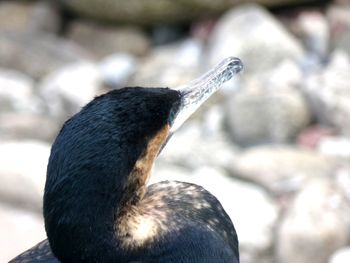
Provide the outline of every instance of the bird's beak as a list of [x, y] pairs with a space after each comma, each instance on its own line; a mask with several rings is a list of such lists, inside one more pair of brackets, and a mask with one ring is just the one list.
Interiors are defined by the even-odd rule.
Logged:
[[173, 132], [179, 128], [191, 114], [195, 112], [200, 106], [203, 103], [222, 86], [223, 83], [231, 79], [235, 75], [242, 71], [243, 65], [240, 59], [233, 57], [229, 57], [224, 60], [218, 64], [211, 70], [200, 77], [192, 81], [188, 84], [183, 86], [178, 87], [177, 89], [181, 94], [181, 101], [171, 127], [171, 132]]

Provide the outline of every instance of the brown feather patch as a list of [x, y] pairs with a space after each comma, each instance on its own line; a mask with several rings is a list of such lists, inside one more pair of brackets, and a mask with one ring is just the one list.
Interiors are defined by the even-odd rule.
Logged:
[[117, 234], [123, 242], [122, 247], [137, 247], [143, 245], [147, 242], [150, 242], [157, 234], [159, 230], [158, 227], [158, 223], [150, 216], [143, 212], [140, 203], [144, 196], [146, 191], [146, 185], [150, 176], [154, 162], [163, 144], [169, 135], [170, 130], [170, 126], [167, 124], [149, 141], [145, 153], [137, 160], [133, 169], [129, 176], [128, 186], [135, 191], [133, 197], [128, 201], [123, 209], [116, 218], [118, 218], [115, 225]]

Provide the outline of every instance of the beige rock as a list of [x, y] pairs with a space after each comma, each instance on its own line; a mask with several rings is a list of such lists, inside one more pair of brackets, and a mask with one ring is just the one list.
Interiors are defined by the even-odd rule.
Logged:
[[326, 263], [334, 252], [338, 249], [348, 244], [348, 239], [350, 232], [350, 204], [349, 200], [339, 186], [331, 180], [323, 178], [312, 180], [305, 185], [302, 190], [297, 196], [289, 209], [286, 213], [278, 231], [277, 252], [277, 262], [284, 263]]
[[277, 145], [273, 146], [261, 146], [248, 149], [235, 159], [231, 166], [231, 170], [232, 174], [258, 183], [277, 194], [281, 194], [295, 191], [301, 188], [306, 179], [316, 177], [325, 177], [329, 175], [340, 165], [340, 161], [337, 159], [329, 156], [325, 156], [312, 151], [305, 150], [288, 146]]
[[26, 250], [30, 248], [42, 240], [46, 238], [43, 220], [41, 216], [25, 210], [19, 210], [4, 204], [0, 203], [0, 245], [1, 249], [0, 258], [0, 262], [7, 262], [19, 254]]
[[89, 51], [97, 58], [99, 59], [111, 54], [120, 52], [125, 53], [129, 53], [135, 55], [145, 55], [149, 49], [150, 42], [145, 33], [136, 27], [124, 26], [120, 26], [116, 27], [79, 20], [71, 23], [68, 29], [67, 37]]

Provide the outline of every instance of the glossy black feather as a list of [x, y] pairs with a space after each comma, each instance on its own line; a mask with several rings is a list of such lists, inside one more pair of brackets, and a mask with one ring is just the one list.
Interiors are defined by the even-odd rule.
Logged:
[[[136, 162], [144, 155], [148, 142], [166, 125], [170, 125], [181, 104], [181, 95], [178, 91], [162, 88], [124, 88], [98, 97], [88, 104], [78, 113], [66, 122], [53, 144], [48, 166], [44, 198], [44, 213], [45, 225], [50, 245], [45, 241], [16, 258], [12, 262], [54, 262], [53, 253], [61, 262], [238, 262], [238, 241], [233, 224], [216, 198], [199, 186], [176, 182], [164, 182], [152, 185], [148, 188], [144, 198], [139, 201], [138, 206], [146, 208], [144, 213], [153, 216], [163, 229], [155, 239], [141, 247], [124, 248], [115, 231], [116, 217], [127, 203], [135, 197], [136, 187], [130, 174]], [[44, 261], [36, 261], [40, 257]]]

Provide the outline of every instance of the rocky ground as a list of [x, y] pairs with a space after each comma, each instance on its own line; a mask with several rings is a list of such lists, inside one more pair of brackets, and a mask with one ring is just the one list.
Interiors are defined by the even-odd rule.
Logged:
[[[182, 1], [87, 1], [22, 1], [0, 1], [0, 251], [0, 262], [4, 262], [45, 237], [41, 213], [43, 188], [50, 145], [62, 123], [96, 95], [111, 89], [130, 85], [176, 87], [198, 76], [223, 58], [234, 55], [242, 59], [246, 70], [206, 103], [173, 137], [158, 160], [152, 182], [169, 179], [193, 182], [202, 185], [218, 197], [235, 224], [239, 237], [242, 263], [350, 263], [350, 5], [343, 1], [332, 1], [321, 5], [308, 0], [308, 5], [285, 6], [292, 1], [260, 1], [267, 5], [242, 5], [237, 1], [206, 1], [202, 0]], [[112, 2], [120, 3], [117, 9]]]

